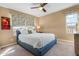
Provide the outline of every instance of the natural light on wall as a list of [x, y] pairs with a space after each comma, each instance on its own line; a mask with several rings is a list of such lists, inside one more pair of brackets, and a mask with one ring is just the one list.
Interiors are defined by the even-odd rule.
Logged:
[[66, 15], [66, 29], [67, 33], [75, 33], [77, 30], [77, 23], [78, 17], [78, 13], [70, 13]]

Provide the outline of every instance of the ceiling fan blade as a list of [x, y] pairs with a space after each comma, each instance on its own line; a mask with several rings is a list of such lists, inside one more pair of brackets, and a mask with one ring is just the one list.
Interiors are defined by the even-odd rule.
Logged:
[[38, 7], [31, 7], [31, 9], [40, 8]]
[[48, 3], [39, 4], [42, 6], [40, 7], [43, 7]]
[[42, 10], [45, 12], [47, 11], [43, 8]]

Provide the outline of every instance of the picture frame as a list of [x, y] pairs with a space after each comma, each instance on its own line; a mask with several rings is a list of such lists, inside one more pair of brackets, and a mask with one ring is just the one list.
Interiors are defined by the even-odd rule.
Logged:
[[2, 15], [1, 20], [1, 29], [4, 30], [10, 30], [10, 18], [8, 17], [3, 17]]

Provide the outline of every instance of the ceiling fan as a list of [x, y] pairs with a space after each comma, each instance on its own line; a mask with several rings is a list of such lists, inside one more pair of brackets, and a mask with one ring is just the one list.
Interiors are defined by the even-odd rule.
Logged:
[[40, 3], [39, 6], [35, 7], [31, 7], [31, 9], [38, 9], [43, 11], [46, 12], [46, 9], [43, 7], [48, 4], [47, 3]]

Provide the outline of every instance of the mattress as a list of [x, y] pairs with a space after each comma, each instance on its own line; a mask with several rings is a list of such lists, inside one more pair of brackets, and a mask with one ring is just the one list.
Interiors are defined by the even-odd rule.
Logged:
[[55, 35], [50, 33], [39, 33], [27, 34], [22, 34], [22, 32], [19, 36], [19, 39], [20, 41], [25, 43], [31, 46], [33, 46], [33, 48], [41, 48], [45, 46], [51, 42], [51, 41], [55, 40]]

